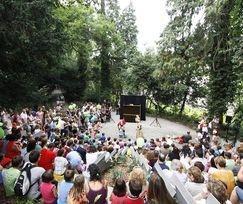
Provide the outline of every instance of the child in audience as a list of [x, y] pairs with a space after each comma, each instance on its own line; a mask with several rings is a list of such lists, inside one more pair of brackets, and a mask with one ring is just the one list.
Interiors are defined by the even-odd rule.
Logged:
[[57, 153], [57, 157], [54, 160], [54, 176], [55, 180], [59, 182], [63, 180], [63, 175], [65, 171], [68, 164], [67, 158], [63, 157], [64, 153], [64, 150], [63, 149], [59, 149]]
[[53, 171], [51, 170], [47, 170], [47, 171], [43, 173], [42, 178], [42, 182], [40, 186], [40, 191], [42, 196], [43, 202], [45, 204], [56, 204], [57, 199], [57, 191], [56, 186], [51, 182], [54, 180]]
[[[140, 182], [141, 184], [142, 182], [142, 191], [140, 195], [140, 197], [142, 197], [146, 196], [148, 186], [148, 182], [146, 180], [146, 176], [142, 168], [138, 166], [137, 166], [135, 167], [134, 167], [129, 176], [129, 180], [136, 180]], [[130, 195], [131, 195], [131, 193], [129, 189], [129, 182], [127, 182], [127, 194]]]
[[85, 180], [83, 175], [79, 175], [75, 178], [73, 187], [71, 188], [69, 193], [68, 196], [68, 204], [85, 204], [89, 203], [88, 198], [87, 200], [86, 193], [84, 187]]
[[126, 184], [124, 180], [120, 178], [118, 178], [115, 182], [115, 187], [114, 185], [113, 191], [110, 198], [111, 204], [124, 204], [124, 203], [126, 196]]
[[144, 201], [142, 197], [139, 197], [142, 191], [142, 186], [144, 185], [140, 182], [142, 181], [136, 180], [130, 180], [129, 183], [129, 187], [130, 195], [127, 195], [125, 199], [125, 204], [144, 204]]
[[61, 182], [58, 189], [58, 204], [67, 204], [67, 198], [70, 190], [73, 186], [74, 170], [66, 170], [64, 173], [64, 181]]

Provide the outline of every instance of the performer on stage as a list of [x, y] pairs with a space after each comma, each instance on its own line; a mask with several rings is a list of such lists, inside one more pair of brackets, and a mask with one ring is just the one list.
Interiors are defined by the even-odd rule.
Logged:
[[140, 123], [141, 120], [140, 119], [139, 115], [136, 115], [135, 120], [136, 123]]
[[144, 137], [142, 129], [142, 125], [140, 123], [137, 125], [136, 132], [136, 138], [142, 137], [143, 138]]
[[119, 137], [125, 137], [125, 126], [126, 122], [124, 118], [120, 120], [117, 125], [118, 127], [119, 133]]
[[143, 135], [142, 126], [140, 122], [141, 122], [139, 115], [136, 115], [135, 120], [136, 124], [137, 122], [136, 133], [136, 138], [143, 137]]

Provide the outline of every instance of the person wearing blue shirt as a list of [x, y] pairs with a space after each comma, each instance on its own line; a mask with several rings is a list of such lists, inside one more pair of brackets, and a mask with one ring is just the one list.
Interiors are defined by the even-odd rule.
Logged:
[[[161, 169], [162, 170], [166, 169], [169, 170], [169, 168], [165, 163], [165, 156], [163, 154], [159, 154], [158, 161], [157, 161]], [[155, 170], [154, 166], [152, 170], [155, 171]]]
[[58, 198], [57, 203], [60, 204], [67, 204], [67, 199], [69, 192], [73, 185], [74, 171], [75, 170], [66, 170], [64, 173], [64, 181], [61, 182], [58, 189]]

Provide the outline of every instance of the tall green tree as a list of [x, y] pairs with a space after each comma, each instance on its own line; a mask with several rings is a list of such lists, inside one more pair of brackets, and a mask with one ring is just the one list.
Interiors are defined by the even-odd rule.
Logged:
[[118, 26], [118, 28], [121, 38], [122, 42], [123, 42], [120, 47], [120, 55], [124, 59], [123, 63], [123, 67], [120, 72], [121, 82], [123, 88], [122, 92], [128, 92], [132, 94], [139, 94], [137, 89], [134, 85], [132, 78], [136, 79], [137, 77], [139, 78], [136, 74], [138, 69], [141, 68], [143, 61], [139, 66], [138, 60], [140, 60], [144, 59], [142, 55], [139, 52], [137, 48], [137, 39], [138, 31], [136, 23], [136, 19], [135, 10], [132, 3], [130, 3], [127, 8], [124, 9], [121, 14], [120, 19]]
[[61, 23], [53, 14], [53, 10], [57, 8], [59, 4], [59, 1], [53, 0], [37, 0], [33, 1], [23, 0], [19, 0], [13, 1], [3, 0], [0, 4], [0, 57], [1, 61], [0, 66], [0, 104], [4, 106], [15, 106], [19, 104], [40, 103], [44, 97], [42, 94], [41, 89], [45, 84], [45, 79], [47, 76], [49, 70], [58, 66], [59, 58], [64, 51], [62, 42], [66, 40], [63, 34], [63, 28]]
[[119, 30], [123, 40], [125, 44], [125, 49], [124, 47], [125, 55], [126, 59], [130, 59], [135, 55], [136, 55], [138, 51], [137, 48], [137, 37], [138, 31], [137, 27], [136, 22], [135, 10], [132, 3], [130, 3], [129, 6], [122, 11], [121, 18], [119, 24]]
[[98, 74], [96, 71], [96, 82], [94, 85], [95, 89], [99, 91], [98, 92], [100, 100], [110, 99], [112, 91], [112, 83], [111, 76], [112, 64], [111, 60], [112, 52], [112, 46], [114, 38], [114, 34], [116, 33], [115, 24], [112, 19], [108, 16], [114, 13], [109, 12], [109, 6], [114, 6], [108, 3], [110, 2], [106, 0], [102, 0], [100, 1], [94, 1], [88, 4], [95, 10], [96, 14], [95, 20], [93, 23], [94, 29], [92, 35], [95, 46], [95, 50], [96, 50], [94, 59], [96, 63], [95, 64], [96, 68], [98, 68]]
[[168, 2], [170, 21], [161, 36], [160, 45], [160, 57], [161, 63], [159, 75], [161, 79], [161, 88], [168, 91], [166, 95], [168, 99], [164, 101], [171, 101], [174, 105], [179, 104], [180, 106], [180, 114], [182, 113], [188, 100], [192, 101], [204, 94], [202, 91], [203, 87], [202, 79], [204, 70], [203, 67], [203, 62], [201, 59], [203, 52], [203, 48], [201, 45], [201, 40], [203, 36], [200, 29], [194, 29], [193, 19], [199, 12], [202, 6], [202, 0], [172, 0]]
[[[120, 94], [122, 93], [125, 82], [124, 77], [126, 80], [125, 74], [133, 55], [136, 54], [137, 50], [136, 46], [137, 44], [137, 31], [135, 23], [136, 19], [135, 17], [134, 10], [131, 5], [126, 9], [122, 13], [119, 6], [118, 1], [106, 0], [96, 4], [95, 9], [98, 15], [96, 21], [95, 25], [94, 38], [95, 46], [97, 51], [94, 60], [96, 63], [95, 67], [96, 75], [101, 76], [97, 81], [101, 82], [96, 84], [97, 89], [101, 98], [108, 98], [112, 95], [115, 95], [114, 100], [117, 101]], [[100, 9], [96, 10], [98, 5]]]
[[132, 4], [128, 4], [130, 5], [121, 12], [117, 2], [117, 1], [108, 0], [108, 4], [109, 8], [107, 12], [109, 19], [115, 24], [116, 30], [114, 34], [113, 53], [112, 52], [111, 63], [112, 68], [111, 71], [111, 75], [113, 91], [116, 97], [116, 102], [120, 96], [126, 88], [128, 82], [126, 81], [127, 77], [127, 72], [129, 68], [135, 59], [138, 55], [137, 44], [137, 35], [138, 31], [137, 29], [136, 22], [135, 11]]
[[206, 5], [206, 12], [205, 23], [208, 36], [207, 41], [208, 45], [207, 58], [207, 63], [210, 68], [209, 77], [209, 87], [208, 108], [210, 115], [218, 115], [222, 119], [223, 114], [227, 111], [228, 104], [233, 102], [236, 91], [237, 80], [237, 76], [235, 68], [232, 61], [233, 57], [233, 53], [231, 47], [230, 40], [232, 36], [231, 31], [231, 13], [233, 10], [236, 0], [225, 0], [223, 1], [208, 1]]
[[60, 64], [61, 68], [54, 73], [53, 78], [57, 78], [56, 79], [55, 83], [59, 85], [65, 92], [65, 96], [68, 101], [72, 101], [79, 100], [83, 97], [86, 87], [88, 79], [87, 75], [87, 71], [89, 66], [90, 60], [92, 54], [92, 34], [94, 31], [93, 24], [94, 20], [93, 16], [94, 12], [90, 7], [84, 6], [82, 1], [81, 3], [75, 2], [76, 3], [70, 2], [68, 3], [70, 4], [64, 5], [56, 10], [55, 15], [60, 19], [64, 26], [65, 34], [68, 42], [64, 43], [67, 52], [63, 56], [62, 64]]

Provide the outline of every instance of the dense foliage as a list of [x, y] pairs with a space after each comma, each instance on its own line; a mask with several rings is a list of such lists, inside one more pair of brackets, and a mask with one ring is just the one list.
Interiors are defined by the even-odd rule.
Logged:
[[43, 91], [45, 84], [45, 80], [50, 70], [57, 68], [60, 58], [64, 51], [62, 42], [65, 40], [65, 36], [63, 32], [62, 23], [52, 15], [53, 10], [58, 6], [58, 2], [53, 0], [47, 0], [25, 1], [19, 0], [13, 1], [3, 0], [0, 4], [0, 57], [1, 61], [0, 66], [0, 104], [6, 106], [15, 106], [18, 104], [27, 104], [31, 102], [36, 102], [43, 97]]
[[[242, 26], [242, 1], [234, 0], [205, 1], [201, 0], [170, 0], [168, 4], [170, 18], [170, 22], [162, 34], [160, 42], [160, 57], [162, 65], [159, 69], [161, 73], [162, 83], [167, 84], [167, 89], [171, 94], [170, 99], [174, 98], [174, 103], [170, 102], [170, 105], [174, 104], [178, 107], [178, 111], [182, 113], [187, 102], [192, 105], [200, 99], [204, 98], [206, 103], [199, 102], [206, 107], [210, 116], [217, 115], [222, 119], [229, 106], [233, 104], [236, 110], [235, 116], [240, 115], [242, 100], [242, 55], [243, 51], [241, 42], [243, 33]], [[168, 71], [171, 73], [167, 76]]]

